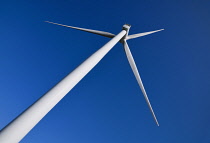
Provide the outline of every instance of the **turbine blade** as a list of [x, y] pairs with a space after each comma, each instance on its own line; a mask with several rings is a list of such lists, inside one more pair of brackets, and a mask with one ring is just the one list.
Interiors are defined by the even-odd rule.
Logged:
[[124, 42], [124, 47], [127, 58], [132, 69], [138, 83], [142, 92], [147, 103], [154, 119], [157, 125], [159, 126], [159, 124], [154, 112], [151, 105], [145, 90], [140, 76], [134, 60], [130, 50], [126, 41], [125, 39]]
[[116, 37], [115, 36], [115, 35], [111, 33], [102, 31], [95, 30], [82, 28], [70, 26], [56, 23], [48, 21], [45, 21], [45, 22], [53, 24], [62, 26], [70, 28], [79, 30], [91, 33], [103, 36], [110, 38]]
[[164, 30], [165, 29], [161, 29], [159, 30], [147, 32], [136, 34], [131, 35], [127, 36], [126, 40], [132, 39], [135, 38], [140, 37], [154, 33]]

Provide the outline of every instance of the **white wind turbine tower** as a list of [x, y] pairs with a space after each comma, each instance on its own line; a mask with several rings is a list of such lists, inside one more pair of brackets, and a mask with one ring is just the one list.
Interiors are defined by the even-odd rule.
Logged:
[[96, 66], [99, 61], [112, 49], [115, 44], [119, 42], [123, 44], [127, 58], [142, 92], [151, 112], [154, 119], [157, 125], [160, 126], [157, 120], [149, 100], [145, 90], [134, 60], [126, 41], [135, 38], [140, 37], [154, 33], [163, 30], [163, 29], [131, 35], [127, 35], [131, 26], [128, 24], [123, 25], [122, 31], [119, 34], [115, 35], [111, 33], [101, 31], [82, 28], [74, 27], [46, 21], [46, 22], [66, 27], [75, 29], [92, 33], [110, 38], [112, 38], [111, 40], [98, 50], [82, 63], [74, 70], [70, 73], [56, 85], [39, 99], [16, 118], [0, 131], [0, 143], [16, 143], [20, 141], [52, 108], [80, 81], [94, 66]]

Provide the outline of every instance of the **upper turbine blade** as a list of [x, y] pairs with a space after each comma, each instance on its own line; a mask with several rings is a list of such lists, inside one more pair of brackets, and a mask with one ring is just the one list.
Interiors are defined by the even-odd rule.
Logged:
[[135, 38], [140, 37], [151, 34], [157, 32], [164, 30], [165, 29], [161, 29], [159, 30], [147, 32], [136, 34], [131, 35], [127, 36], [126, 40], [127, 40]]
[[82, 28], [70, 26], [56, 23], [48, 21], [45, 21], [45, 22], [53, 24], [62, 26], [75, 29], [88, 32], [91, 33], [92, 33], [103, 36], [110, 38], [116, 37], [115, 36], [115, 35], [111, 33], [102, 31], [95, 30]]
[[138, 83], [142, 92], [147, 103], [152, 114], [155, 121], [158, 126], [159, 126], [159, 124], [154, 112], [151, 105], [145, 90], [141, 79], [137, 68], [134, 60], [130, 50], [126, 41], [125, 39], [124, 42], [124, 47], [126, 54], [127, 57], [130, 65], [132, 69]]

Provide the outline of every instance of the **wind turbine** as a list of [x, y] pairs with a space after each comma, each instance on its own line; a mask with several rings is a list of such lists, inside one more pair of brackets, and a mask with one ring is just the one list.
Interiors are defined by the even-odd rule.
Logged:
[[98, 50], [82, 63], [74, 70], [70, 73], [56, 85], [39, 99], [33, 104], [29, 107], [16, 118], [0, 131], [0, 143], [16, 143], [20, 141], [51, 109], [79, 82], [85, 75], [89, 73], [92, 68], [96, 66], [101, 59], [112, 49], [115, 44], [119, 42], [123, 44], [127, 58], [142, 92], [151, 112], [154, 119], [157, 125], [159, 126], [159, 124], [156, 117], [149, 100], [145, 90], [133, 57], [126, 41], [128, 40], [147, 35], [163, 30], [163, 29], [131, 35], [128, 35], [131, 25], [127, 24], [123, 25], [122, 31], [117, 35], [107, 32], [95, 30], [76, 27], [45, 21], [52, 24], [53, 24], [62, 26], [79, 30], [99, 35], [107, 37], [112, 39]]

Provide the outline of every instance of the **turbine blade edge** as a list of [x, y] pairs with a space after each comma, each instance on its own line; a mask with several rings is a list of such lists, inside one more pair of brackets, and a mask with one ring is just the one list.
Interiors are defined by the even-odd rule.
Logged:
[[148, 32], [141, 33], [130, 35], [127, 36], [126, 40], [132, 39], [144, 36], [154, 33], [164, 30], [165, 29], [159, 29], [161, 30], [157, 30]]
[[66, 27], [79, 30], [91, 33], [99, 35], [106, 37], [111, 38], [115, 37], [115, 35], [111, 33], [102, 31], [95, 30], [83, 28], [75, 27], [61, 24], [48, 21], [45, 21], [45, 22], [57, 25]]
[[147, 103], [150, 110], [155, 121], [158, 126], [159, 126], [159, 124], [154, 112], [149, 100], [147, 94], [145, 90], [140, 76], [134, 60], [130, 50], [126, 41], [125, 39], [124, 42], [125, 43], [123, 43], [126, 55], [132, 70], [135, 76], [141, 90]]

